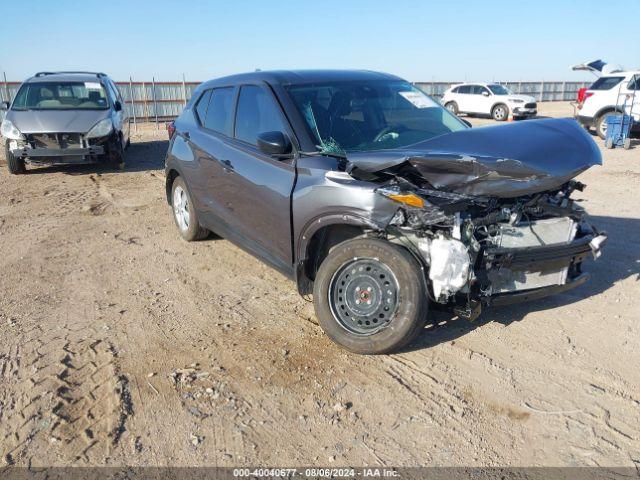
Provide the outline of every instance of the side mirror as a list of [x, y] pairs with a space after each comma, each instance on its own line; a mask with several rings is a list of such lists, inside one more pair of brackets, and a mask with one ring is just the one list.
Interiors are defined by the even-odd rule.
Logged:
[[122, 106], [120, 102], [118, 101], [117, 100], [114, 104], [114, 107], [115, 111], [120, 111], [122, 110]]
[[0, 110], [8, 110], [10, 106], [10, 102], [4, 101], [2, 102], [0, 102]]
[[283, 155], [291, 152], [291, 143], [287, 135], [279, 131], [272, 131], [259, 134], [257, 140], [257, 145], [261, 152], [270, 155]]
[[483, 91], [482, 94], [483, 96], [488, 97], [490, 95], [489, 92], [485, 91]]

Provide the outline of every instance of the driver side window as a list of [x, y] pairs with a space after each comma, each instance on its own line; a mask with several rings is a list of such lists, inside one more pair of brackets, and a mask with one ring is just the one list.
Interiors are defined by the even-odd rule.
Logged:
[[238, 139], [253, 145], [257, 145], [258, 134], [274, 131], [287, 132], [279, 106], [264, 88], [253, 85], [246, 85], [241, 87], [237, 109], [235, 129], [235, 137]]

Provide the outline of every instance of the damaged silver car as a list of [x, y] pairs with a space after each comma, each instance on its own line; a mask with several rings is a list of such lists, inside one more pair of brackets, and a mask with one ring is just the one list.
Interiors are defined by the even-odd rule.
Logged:
[[21, 85], [12, 103], [3, 103], [2, 108], [7, 111], [0, 127], [0, 133], [3, 137], [8, 169], [11, 174], [25, 174], [27, 164], [41, 165], [92, 163], [107, 163], [122, 169], [124, 165], [124, 150], [129, 145], [130, 125], [122, 97], [115, 83], [105, 73], [87, 72], [39, 72]]
[[438, 304], [467, 319], [475, 319], [486, 306], [532, 300], [580, 286], [589, 278], [583, 270], [584, 259], [599, 257], [607, 236], [590, 224], [583, 209], [570, 196], [585, 187], [573, 178], [592, 166], [601, 164], [601, 154], [592, 140], [573, 120], [552, 119], [473, 129], [409, 83], [392, 75], [357, 71], [277, 71], [235, 75], [201, 84], [176, 122], [166, 160], [166, 192], [179, 233], [188, 241], [205, 238], [211, 231], [228, 239], [296, 281], [300, 295], [312, 294], [320, 325], [333, 340], [350, 351], [366, 354], [391, 352], [407, 344], [423, 329], [431, 307]]

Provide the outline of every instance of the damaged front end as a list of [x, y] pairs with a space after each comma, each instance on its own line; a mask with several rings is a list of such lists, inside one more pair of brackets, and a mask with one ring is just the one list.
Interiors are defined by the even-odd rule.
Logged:
[[[420, 150], [372, 153], [350, 156], [347, 170], [354, 178], [381, 183], [377, 193], [399, 204], [397, 211], [386, 227], [385, 234], [389, 240], [403, 245], [415, 253], [426, 267], [429, 297], [435, 302], [452, 306], [459, 316], [472, 319], [480, 313], [482, 305], [504, 304], [536, 299], [573, 288], [585, 282], [589, 275], [582, 272], [582, 263], [588, 257], [598, 258], [608, 237], [590, 224], [583, 209], [570, 197], [574, 191], [583, 191], [584, 185], [572, 179], [578, 173], [601, 162], [599, 150], [591, 147], [592, 141], [576, 134], [572, 125], [553, 121], [541, 127], [556, 137], [560, 133], [573, 138], [571, 150], [560, 144], [554, 152], [546, 142], [532, 148], [530, 138], [525, 145], [509, 148], [504, 141], [498, 147], [501, 157], [491, 151], [495, 146], [479, 148], [479, 138], [490, 140], [492, 128], [449, 134], [419, 146]], [[501, 127], [501, 138], [508, 138], [508, 128]], [[525, 130], [520, 127], [511, 131], [517, 135]], [[535, 155], [547, 155], [535, 161]], [[474, 143], [478, 153], [472, 155]], [[453, 144], [458, 148], [452, 153]]]

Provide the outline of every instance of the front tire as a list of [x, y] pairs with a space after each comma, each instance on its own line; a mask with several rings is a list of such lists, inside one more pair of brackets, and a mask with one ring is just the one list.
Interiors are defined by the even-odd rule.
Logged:
[[5, 146], [5, 157], [7, 161], [7, 164], [9, 172], [14, 175], [22, 174], [26, 173], [26, 168], [24, 159], [16, 157], [10, 152], [8, 142]]
[[203, 239], [208, 236], [209, 231], [201, 227], [193, 203], [192, 198], [182, 178], [179, 177], [174, 180], [172, 187], [171, 204], [174, 220], [183, 239], [187, 241], [194, 241]]
[[328, 336], [341, 347], [358, 354], [383, 354], [399, 349], [414, 339], [423, 328], [426, 320], [428, 305], [425, 282], [419, 264], [406, 249], [381, 239], [356, 238], [341, 243], [333, 247], [319, 268], [314, 283], [314, 306], [320, 325]]
[[509, 109], [506, 105], [502, 104], [496, 104], [492, 109], [491, 114], [492, 118], [496, 121], [507, 121], [509, 114]]

